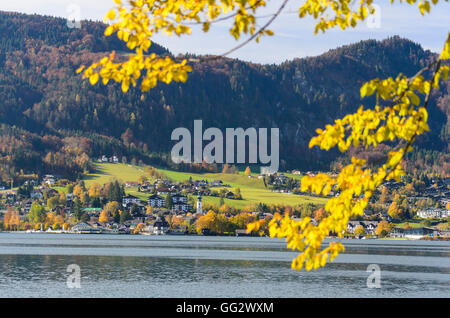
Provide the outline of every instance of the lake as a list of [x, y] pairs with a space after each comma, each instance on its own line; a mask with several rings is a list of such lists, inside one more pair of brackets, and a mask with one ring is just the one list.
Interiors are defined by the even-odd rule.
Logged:
[[[0, 297], [200, 297], [421, 297], [450, 297], [450, 242], [437, 241], [373, 240], [342, 240], [346, 249], [335, 261], [316, 271], [295, 271], [290, 268], [290, 262], [298, 254], [286, 249], [283, 240], [261, 237], [163, 236], [15, 233], [0, 233]], [[68, 288], [66, 283], [71, 272], [66, 271], [69, 264], [78, 264], [80, 271], [80, 288]], [[371, 263], [380, 267], [380, 288], [367, 288], [367, 280], [371, 273], [366, 270]]]

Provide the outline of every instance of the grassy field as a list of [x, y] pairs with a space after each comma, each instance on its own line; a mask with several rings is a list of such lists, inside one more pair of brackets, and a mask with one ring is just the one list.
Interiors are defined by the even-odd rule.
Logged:
[[[326, 204], [326, 199], [315, 197], [271, 192], [265, 188], [262, 180], [257, 178], [255, 174], [250, 178], [242, 173], [238, 174], [207, 173], [203, 174], [186, 172], [180, 172], [164, 169], [157, 169], [174, 181], [184, 181], [192, 177], [193, 180], [221, 180], [226, 184], [230, 185], [232, 192], [235, 187], [240, 187], [243, 200], [236, 200], [224, 199], [226, 204], [237, 208], [261, 202], [268, 204], [279, 204], [295, 206], [301, 204], [307, 203]], [[115, 179], [123, 182], [130, 181], [138, 181], [139, 177], [146, 174], [143, 167], [134, 166], [127, 164], [99, 163], [95, 163], [96, 168], [96, 172], [86, 176], [85, 181], [87, 187], [95, 182], [103, 184]], [[136, 188], [127, 188], [127, 192], [140, 198], [144, 199], [148, 196], [138, 192]], [[216, 197], [204, 197], [203, 202], [208, 203], [219, 204], [220, 198]], [[301, 176], [295, 175], [296, 179]]]

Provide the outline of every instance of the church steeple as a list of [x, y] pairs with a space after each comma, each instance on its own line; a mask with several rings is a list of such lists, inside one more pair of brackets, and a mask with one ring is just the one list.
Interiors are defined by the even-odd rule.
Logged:
[[203, 214], [202, 205], [202, 199], [201, 195], [198, 195], [197, 198], [197, 205], [196, 212], [199, 213]]

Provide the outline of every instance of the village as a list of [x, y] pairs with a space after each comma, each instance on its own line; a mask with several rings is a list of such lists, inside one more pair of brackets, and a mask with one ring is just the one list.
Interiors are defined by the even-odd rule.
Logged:
[[[50, 174], [26, 180], [18, 188], [10, 188], [4, 183], [0, 189], [0, 212], [1, 228], [5, 231], [15, 231], [55, 233], [67, 233], [167, 235], [197, 234], [202, 235], [268, 235], [267, 231], [260, 233], [247, 233], [247, 225], [256, 220], [271, 220], [274, 214], [290, 211], [295, 221], [309, 215], [312, 223], [317, 224], [326, 215], [321, 207], [308, 214], [301, 210], [279, 207], [271, 208], [266, 205], [254, 206], [247, 209], [238, 209], [225, 205], [222, 200], [242, 200], [242, 195], [239, 188], [232, 188], [221, 180], [198, 180], [172, 181], [158, 173], [156, 169], [150, 168], [149, 173], [153, 178], [142, 177], [137, 181], [120, 182], [116, 180], [103, 185], [96, 184], [86, 187], [84, 181], [73, 182]], [[411, 183], [390, 181], [385, 183], [378, 197], [378, 202], [374, 202], [364, 211], [364, 215], [348, 222], [347, 230], [344, 236], [354, 238], [376, 238], [383, 237], [417, 239], [425, 237], [445, 238], [450, 236], [449, 220], [450, 214], [450, 203], [449, 178], [432, 178], [418, 182], [424, 190], [416, 191]], [[263, 179], [268, 191], [299, 194], [299, 181], [281, 173], [247, 177]], [[219, 197], [221, 202], [218, 206], [204, 205], [202, 197]], [[102, 157], [99, 161], [118, 163], [117, 157]], [[291, 175], [302, 174], [298, 171], [293, 171]], [[314, 175], [314, 172], [305, 172], [304, 175]], [[332, 192], [330, 196], [339, 195]]]

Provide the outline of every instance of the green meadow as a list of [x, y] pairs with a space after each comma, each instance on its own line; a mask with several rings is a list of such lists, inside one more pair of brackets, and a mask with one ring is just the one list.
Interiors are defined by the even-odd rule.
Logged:
[[[251, 178], [241, 172], [237, 174], [209, 173], [201, 173], [181, 172], [159, 168], [158, 170], [164, 173], [170, 180], [183, 182], [187, 180], [191, 177], [194, 180], [222, 180], [224, 184], [229, 185], [232, 192], [235, 187], [240, 187], [243, 200], [239, 200], [223, 199], [227, 205], [239, 208], [253, 204], [263, 203], [268, 204], [278, 204], [294, 206], [307, 203], [322, 204], [326, 204], [326, 199], [310, 196], [279, 193], [275, 193], [265, 188], [263, 180], [257, 178], [257, 174], [252, 174]], [[116, 179], [123, 182], [130, 181], [138, 181], [139, 177], [144, 175], [148, 177], [144, 171], [144, 167], [118, 163], [95, 163], [96, 171], [86, 176], [84, 180], [87, 187], [94, 183], [104, 184]], [[138, 192], [136, 188], [126, 188], [127, 193], [134, 195], [144, 200], [148, 195]], [[220, 197], [204, 197], [203, 202], [218, 205], [220, 201]], [[285, 174], [290, 177], [300, 178], [302, 176]]]

